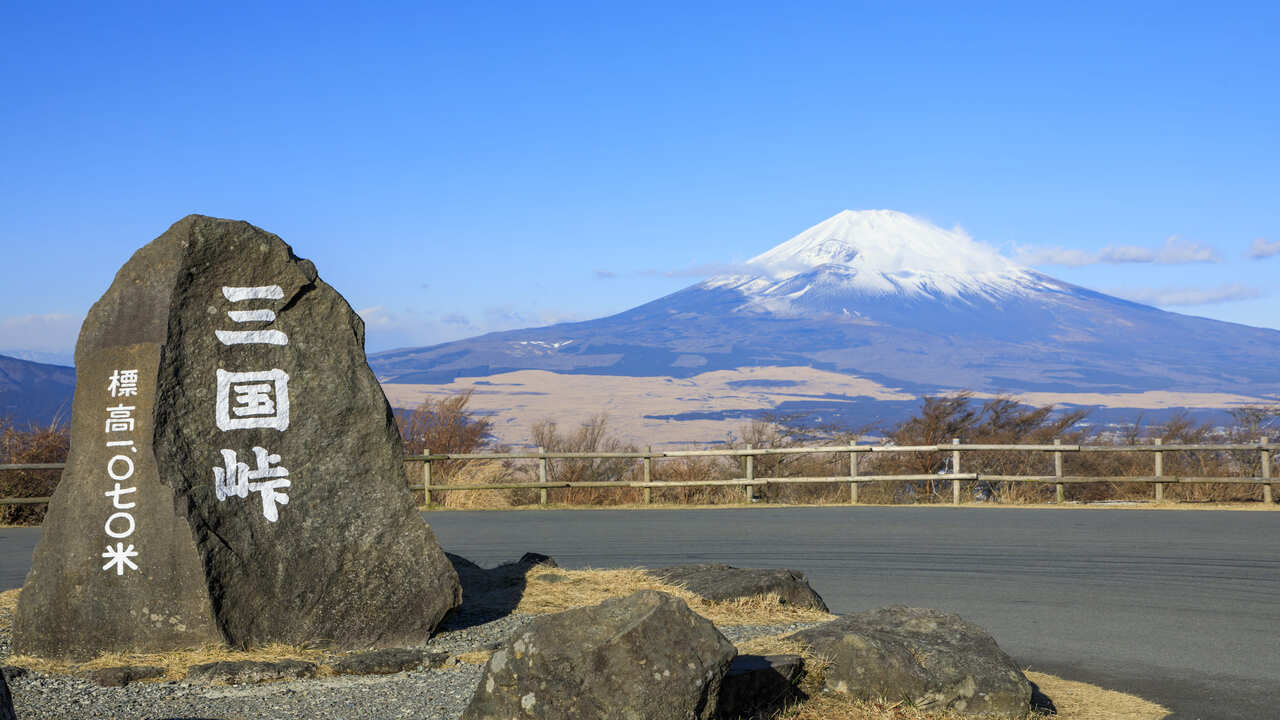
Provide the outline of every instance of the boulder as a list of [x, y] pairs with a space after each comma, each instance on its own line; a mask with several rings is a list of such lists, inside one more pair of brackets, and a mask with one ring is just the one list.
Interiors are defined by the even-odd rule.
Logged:
[[106, 652], [156, 652], [223, 642], [238, 648], [277, 643], [350, 649], [420, 645], [461, 597], [456, 574], [414, 505], [404, 477], [401, 442], [392, 412], [365, 358], [363, 323], [340, 295], [278, 237], [245, 223], [190, 215], [132, 256], [86, 318], [76, 349], [77, 380], [68, 464], [52, 501], [15, 618], [14, 652], [58, 659], [82, 659]]
[[331, 667], [336, 674], [379, 675], [392, 674], [417, 669], [424, 666], [431, 668], [439, 668], [444, 666], [450, 657], [448, 653], [434, 653], [419, 649], [392, 648], [354, 654], [332, 663]]
[[693, 613], [683, 601], [665, 593], [642, 591], [593, 606], [535, 618], [491, 656], [479, 685], [463, 716], [464, 720], [508, 720], [512, 718], [630, 718], [649, 720], [705, 720], [714, 717], [721, 681], [737, 651], [707, 619]]
[[721, 720], [766, 720], [775, 716], [776, 712], [798, 696], [798, 685], [804, 670], [803, 659], [797, 655], [739, 655], [732, 662], [722, 682], [717, 705], [717, 717]]
[[161, 677], [166, 673], [165, 668], [157, 666], [139, 666], [132, 665], [101, 668], [83, 672], [82, 677], [95, 684], [105, 687], [123, 687], [133, 682]]
[[8, 685], [3, 673], [0, 673], [0, 720], [16, 720], [16, 716], [12, 700]]
[[188, 669], [186, 680], [191, 683], [210, 684], [250, 684], [281, 680], [290, 680], [315, 677], [319, 668], [315, 663], [293, 660], [279, 661], [221, 661], [193, 666]]
[[667, 583], [678, 585], [708, 600], [718, 602], [767, 595], [776, 595], [782, 603], [827, 612], [828, 608], [822, 598], [812, 589], [803, 573], [785, 569], [742, 569], [722, 564], [689, 564], [651, 570], [650, 574]]
[[999, 648], [994, 639], [980, 627], [956, 615], [937, 610], [894, 606], [849, 615], [788, 636], [831, 662], [825, 674], [829, 689], [864, 699], [908, 700], [913, 707], [925, 711], [948, 711], [968, 715], [987, 715], [1002, 718], [1025, 718], [1030, 710], [1031, 685], [1013, 660]]

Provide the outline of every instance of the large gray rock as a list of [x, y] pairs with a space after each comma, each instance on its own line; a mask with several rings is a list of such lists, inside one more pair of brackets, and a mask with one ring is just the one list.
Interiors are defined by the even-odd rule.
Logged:
[[77, 659], [112, 651], [161, 651], [224, 641], [236, 648], [276, 642], [354, 648], [414, 645], [424, 641], [461, 596], [456, 574], [415, 507], [404, 480], [400, 438], [389, 406], [365, 359], [363, 323], [338, 293], [276, 236], [246, 223], [190, 215], [134, 254], [87, 316], [76, 349], [77, 382], [68, 465], [49, 512], [15, 619], [15, 650], [29, 655]]
[[789, 636], [832, 662], [825, 675], [828, 688], [863, 699], [907, 700], [918, 709], [928, 711], [948, 710], [962, 714], [987, 715], [1003, 718], [1025, 718], [1030, 709], [1031, 685], [1012, 659], [1000, 649], [993, 638], [980, 627], [956, 615], [936, 610], [894, 606], [849, 615]]
[[509, 720], [513, 718], [619, 718], [629, 720], [706, 720], [714, 716], [720, 683], [737, 651], [709, 621], [693, 613], [682, 600], [663, 593], [644, 590], [623, 598], [609, 600], [599, 605], [536, 618], [492, 655], [479, 686], [463, 716], [464, 720]]
[[776, 595], [782, 603], [825, 611], [829, 610], [822, 598], [812, 589], [803, 573], [785, 569], [743, 569], [721, 564], [688, 564], [652, 570], [650, 574], [665, 582], [678, 585], [708, 600], [719, 602], [768, 595]]

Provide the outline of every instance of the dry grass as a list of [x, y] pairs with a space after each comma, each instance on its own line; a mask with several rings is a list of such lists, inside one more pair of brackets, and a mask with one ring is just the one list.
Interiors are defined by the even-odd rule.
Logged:
[[0, 617], [9, 617], [15, 612], [21, 590], [19, 589], [8, 590], [0, 593]]
[[492, 651], [484, 650], [461, 653], [455, 656], [456, 660], [461, 663], [476, 665], [483, 665], [487, 663], [492, 654]]
[[[547, 614], [595, 604], [644, 589], [666, 592], [684, 599], [692, 609], [720, 626], [759, 625], [822, 621], [834, 617], [822, 612], [780, 604], [775, 596], [712, 604], [676, 585], [660, 582], [641, 569], [599, 570], [568, 570], [535, 565], [526, 575], [526, 588], [515, 611], [532, 614]], [[808, 699], [775, 715], [775, 720], [959, 720], [959, 716], [947, 713], [923, 713], [900, 703], [864, 702], [823, 690], [827, 660], [811, 653], [807, 647], [779, 636], [750, 639], [736, 645], [740, 654], [797, 654], [805, 658], [806, 672], [799, 687]], [[73, 674], [89, 670], [126, 665], [151, 665], [165, 668], [166, 674], [156, 681], [181, 680], [192, 665], [221, 661], [259, 661], [300, 660], [318, 663], [321, 675], [332, 674], [324, 662], [334, 656], [321, 650], [277, 645], [246, 651], [234, 651], [219, 647], [164, 653], [110, 653], [84, 663], [55, 662], [21, 655], [8, 658], [7, 663], [49, 673]], [[1134, 696], [1029, 670], [1026, 674], [1057, 706], [1056, 720], [1159, 720], [1170, 714], [1163, 707]], [[21, 591], [13, 590], [0, 593], [0, 623], [9, 625]], [[484, 665], [492, 652], [483, 650], [457, 654], [459, 663]], [[1040, 715], [1030, 720], [1050, 720]]]
[[165, 668], [165, 675], [155, 681], [180, 680], [185, 677], [189, 668], [195, 665], [224, 661], [263, 661], [300, 660], [321, 664], [321, 674], [326, 674], [322, 662], [326, 655], [325, 651], [276, 644], [245, 651], [234, 651], [225, 647], [213, 646], [163, 653], [107, 653], [85, 662], [65, 662], [20, 655], [11, 656], [6, 663], [50, 674], [74, 674], [104, 668], [124, 666], [156, 666]]
[[1061, 720], [1158, 720], [1170, 714], [1168, 710], [1159, 705], [1131, 695], [1061, 678], [1043, 673], [1027, 671], [1026, 676], [1039, 687], [1044, 694], [1053, 699]]
[[[449, 509], [469, 510], [476, 509], [509, 509], [514, 504], [511, 490], [491, 489], [468, 491], [433, 493], [433, 497], [441, 500], [439, 506]], [[500, 461], [485, 461], [465, 464], [450, 476], [444, 485], [480, 485], [508, 483], [507, 472]]]
[[832, 615], [815, 610], [782, 604], [776, 596], [765, 596], [726, 602], [710, 602], [677, 585], [661, 582], [640, 568], [604, 570], [568, 570], [536, 565], [526, 576], [526, 585], [516, 611], [531, 614], [545, 614], [598, 604], [606, 599], [624, 596], [640, 590], [654, 590], [680, 597], [697, 613], [721, 626], [774, 624], [796, 622], [814, 622], [832, 619]]

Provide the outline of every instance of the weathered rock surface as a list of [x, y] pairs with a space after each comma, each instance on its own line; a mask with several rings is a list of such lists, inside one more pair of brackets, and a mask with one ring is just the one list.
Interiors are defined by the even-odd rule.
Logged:
[[663, 593], [642, 590], [624, 598], [609, 600], [599, 605], [537, 618], [491, 657], [477, 691], [463, 716], [464, 720], [508, 720], [512, 718], [631, 718], [647, 720], [705, 720], [714, 717], [721, 681], [737, 651], [709, 621], [693, 613], [682, 600]]
[[123, 687], [133, 682], [161, 677], [166, 673], [165, 668], [157, 666], [141, 666], [131, 665], [102, 668], [84, 672], [82, 676], [87, 680], [102, 687]]
[[688, 564], [652, 570], [651, 574], [667, 583], [680, 585], [705, 599], [716, 602], [767, 595], [776, 595], [782, 603], [825, 611], [829, 610], [822, 598], [812, 589], [803, 573], [782, 569], [743, 569], [721, 564]]
[[450, 657], [448, 653], [434, 653], [419, 649], [390, 648], [354, 654], [335, 662], [331, 666], [335, 673], [363, 675], [380, 674], [392, 674], [417, 669], [424, 666], [430, 668], [439, 668], [444, 666]]
[[717, 717], [721, 720], [764, 720], [773, 717], [776, 711], [798, 696], [798, 685], [804, 670], [803, 659], [797, 655], [739, 655], [732, 662], [722, 682], [717, 707]]
[[0, 720], [16, 720], [12, 699], [7, 682], [4, 677], [3, 673], [0, 673]]
[[160, 651], [219, 642], [242, 648], [275, 642], [351, 649], [419, 645], [461, 597], [457, 576], [417, 511], [404, 480], [400, 439], [390, 408], [365, 358], [363, 323], [346, 302], [278, 237], [246, 223], [190, 215], [132, 256], [87, 316], [76, 349], [77, 382], [68, 465], [50, 508], [15, 619], [14, 651], [44, 657], [80, 659], [108, 651]]
[[1014, 662], [984, 629], [955, 615], [937, 610], [893, 606], [844, 616], [831, 622], [793, 634], [789, 638], [808, 645], [814, 653], [832, 660], [826, 674], [828, 688], [864, 699], [909, 700], [916, 708], [927, 711], [950, 710], [961, 714], [988, 715], [1003, 718], [1024, 718], [1030, 710], [1031, 685]]
[[292, 660], [280, 661], [223, 661], [198, 665], [189, 668], [186, 680], [191, 683], [210, 684], [250, 684], [273, 681], [316, 677], [318, 666], [314, 663]]

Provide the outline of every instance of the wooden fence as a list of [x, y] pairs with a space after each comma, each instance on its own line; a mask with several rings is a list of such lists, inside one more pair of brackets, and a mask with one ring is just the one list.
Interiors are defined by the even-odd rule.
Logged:
[[[874, 482], [903, 482], [950, 481], [952, 504], [960, 504], [963, 483], [1053, 483], [1056, 488], [1056, 502], [1064, 501], [1064, 485], [1075, 483], [1147, 483], [1153, 485], [1155, 502], [1163, 502], [1166, 485], [1209, 483], [1253, 484], [1261, 486], [1263, 503], [1273, 507], [1271, 456], [1280, 446], [1262, 438], [1255, 444], [1162, 444], [1158, 438], [1150, 445], [1067, 445], [1058, 441], [1050, 445], [1018, 444], [962, 444], [958, 438], [949, 444], [909, 446], [881, 445], [852, 445], [786, 448], [745, 448], [656, 452], [591, 452], [429, 453], [405, 456], [405, 462], [421, 462], [422, 483], [408, 485], [411, 490], [422, 491], [427, 504], [431, 506], [434, 494], [483, 490], [539, 490], [539, 504], [547, 505], [549, 489], [586, 488], [642, 488], [644, 503], [651, 503], [653, 488], [732, 486], [742, 487], [744, 500], [749, 503], [761, 486], [793, 484], [848, 484], [849, 503], [859, 503], [859, 484]], [[443, 485], [432, 483], [433, 462], [472, 462], [477, 461], [537, 461], [538, 483]], [[1165, 452], [1259, 452], [1260, 476], [1210, 477], [1167, 475], [1163, 472]], [[755, 475], [755, 459], [764, 456], [815, 454], [823, 453], [848, 456], [848, 475], [813, 477], [764, 477]], [[1041, 475], [1008, 475], [962, 472], [962, 455], [968, 452], [1040, 452], [1053, 455], [1054, 474]], [[1063, 474], [1064, 455], [1077, 453], [1152, 453], [1152, 476], [1088, 476]], [[744, 476], [723, 480], [679, 481], [652, 481], [653, 463], [667, 458], [726, 457], [740, 458]], [[642, 481], [611, 480], [584, 482], [557, 482], [549, 477], [549, 460], [597, 460], [602, 459], [628, 459], [640, 462]], [[883, 453], [931, 453], [950, 452], [950, 462], [944, 472], [935, 474], [864, 474], [859, 472], [859, 455]], [[64, 469], [63, 463], [0, 465], [0, 471]], [[0, 498], [0, 505], [48, 503], [49, 497]]]

